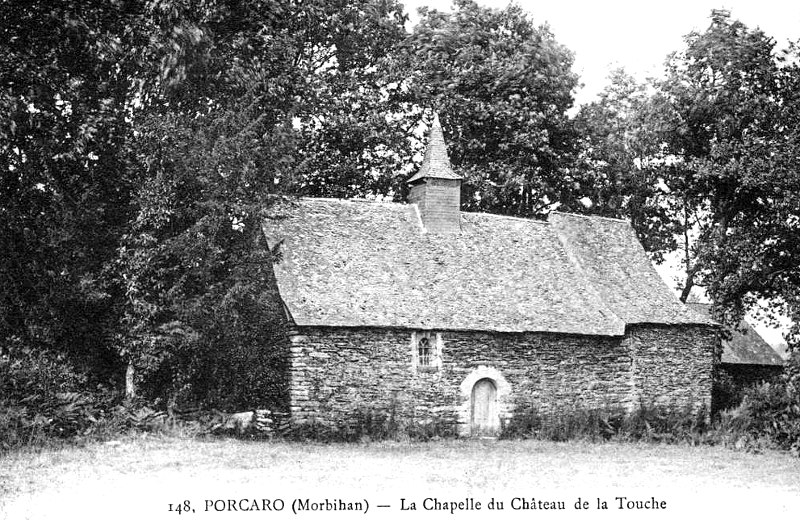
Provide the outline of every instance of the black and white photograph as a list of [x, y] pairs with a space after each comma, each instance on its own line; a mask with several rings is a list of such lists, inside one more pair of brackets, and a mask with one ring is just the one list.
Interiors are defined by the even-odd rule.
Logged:
[[0, 0], [0, 520], [240, 518], [571, 519], [799, 518], [800, 512], [800, 3], [771, 0], [588, 1], [498, 0]]

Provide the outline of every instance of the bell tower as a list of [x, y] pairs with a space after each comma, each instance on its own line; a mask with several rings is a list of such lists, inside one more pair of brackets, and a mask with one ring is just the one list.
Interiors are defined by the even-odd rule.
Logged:
[[437, 114], [434, 118], [429, 134], [427, 146], [422, 165], [419, 170], [408, 182], [411, 187], [408, 202], [417, 205], [425, 231], [432, 233], [457, 233], [461, 231], [460, 216], [460, 200], [462, 177], [453, 172], [449, 159], [439, 119]]

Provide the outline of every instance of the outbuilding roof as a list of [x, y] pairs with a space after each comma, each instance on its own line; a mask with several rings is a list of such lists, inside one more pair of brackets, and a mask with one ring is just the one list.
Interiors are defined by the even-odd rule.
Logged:
[[262, 227], [271, 248], [280, 243], [280, 259], [274, 264], [278, 289], [296, 325], [394, 327], [431, 330], [534, 331], [597, 335], [623, 335], [626, 324], [641, 323], [713, 324], [707, 316], [699, 315], [682, 305], [656, 274], [627, 221], [553, 213], [548, 222], [480, 213], [461, 213], [461, 233], [436, 234], [424, 233], [415, 204], [326, 199], [302, 199], [275, 205]]
[[[743, 319], [734, 328], [727, 328], [730, 337], [722, 340], [723, 350], [720, 362], [731, 364], [746, 364], [779, 366], [784, 364], [784, 359]], [[699, 313], [710, 316], [711, 304], [690, 303], [686, 305]]]

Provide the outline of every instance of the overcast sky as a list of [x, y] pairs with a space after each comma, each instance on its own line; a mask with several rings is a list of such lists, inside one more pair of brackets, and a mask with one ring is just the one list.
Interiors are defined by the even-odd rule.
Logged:
[[[711, 10], [717, 8], [729, 9], [734, 17], [752, 28], [759, 27], [768, 35], [774, 37], [779, 46], [784, 46], [788, 40], [800, 38], [800, 1], [758, 0], [666, 0], [657, 2], [626, 0], [520, 0], [515, 2], [531, 15], [536, 25], [547, 23], [558, 41], [576, 53], [574, 69], [586, 86], [576, 96], [577, 103], [589, 101], [605, 86], [608, 73], [612, 68], [622, 66], [639, 79], [660, 75], [665, 58], [669, 53], [682, 48], [682, 37], [693, 30], [702, 31], [708, 27]], [[424, 5], [441, 10], [450, 10], [452, 0], [404, 0], [404, 4], [413, 24], [418, 20], [417, 7]], [[509, 4], [508, 0], [478, 0], [479, 4], [501, 9]]]
[[[575, 53], [574, 69], [580, 76], [584, 87], [576, 94], [576, 104], [592, 101], [607, 83], [606, 79], [610, 70], [621, 66], [640, 80], [661, 75], [667, 54], [682, 49], [683, 37], [692, 31], [704, 31], [710, 24], [711, 9], [728, 9], [732, 16], [752, 28], [759, 27], [769, 36], [774, 38], [779, 48], [785, 47], [789, 40], [800, 40], [800, 1], [760, 0], [664, 0], [659, 2], [626, 0], [517, 0], [517, 4], [530, 14], [537, 25], [547, 23], [557, 40]], [[412, 25], [420, 18], [415, 14], [418, 7], [424, 5], [448, 12], [452, 4], [452, 0], [403, 0]], [[770, 328], [751, 320], [761, 335], [772, 344], [781, 343], [783, 330]], [[668, 264], [657, 267], [663, 278], [672, 288], [679, 263], [673, 258]], [[508, 6], [508, 0], [477, 0], [482, 5], [497, 8]]]

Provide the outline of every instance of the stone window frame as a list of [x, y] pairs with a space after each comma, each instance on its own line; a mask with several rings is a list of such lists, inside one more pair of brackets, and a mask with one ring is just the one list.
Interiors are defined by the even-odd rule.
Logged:
[[435, 339], [432, 343], [429, 337], [424, 335], [417, 341], [417, 346], [418, 362], [419, 366], [432, 366], [434, 357], [435, 359]]
[[[412, 366], [414, 371], [431, 372], [436, 372], [440, 370], [442, 363], [442, 357], [443, 343], [441, 333], [430, 331], [414, 331], [411, 335], [411, 339], [410, 343], [412, 358]], [[422, 364], [419, 350], [420, 342], [427, 339], [430, 350], [430, 358], [428, 364]]]

